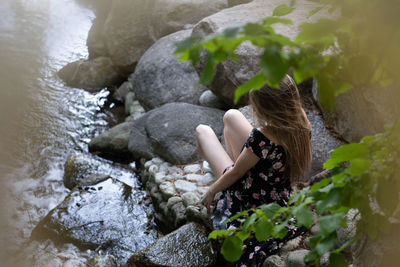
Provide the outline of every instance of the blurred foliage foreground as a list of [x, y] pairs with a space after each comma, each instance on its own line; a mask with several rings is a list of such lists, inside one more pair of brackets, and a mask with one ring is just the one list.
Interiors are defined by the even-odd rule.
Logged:
[[[300, 3], [292, 1], [287, 5], [283, 4], [276, 7], [271, 16], [258, 23], [250, 23], [225, 29], [222, 33], [211, 35], [203, 39], [192, 37], [178, 43], [176, 53], [180, 55], [181, 60], [191, 60], [194, 65], [199, 63], [201, 51], [207, 50], [207, 55], [200, 80], [205, 85], [210, 84], [214, 77], [216, 64], [228, 59], [235, 60], [235, 49], [245, 40], [264, 50], [260, 58], [260, 72], [246, 83], [239, 86], [235, 92], [235, 101], [251, 89], [258, 89], [266, 83], [275, 88], [290, 68], [297, 83], [314, 77], [319, 85], [319, 102], [329, 109], [333, 109], [336, 95], [351, 89], [372, 86], [376, 88], [392, 87], [394, 92], [398, 92], [400, 63], [400, 29], [397, 24], [400, 11], [400, 0], [317, 0], [315, 9], [310, 12], [309, 17], [322, 10], [333, 15], [334, 19], [323, 18], [313, 23], [300, 24], [300, 32], [294, 41], [275, 32], [272, 25], [277, 23], [292, 24], [291, 20], [282, 17], [292, 12]], [[304, 259], [310, 264], [319, 265], [319, 259], [326, 253], [330, 253], [330, 266], [348, 266], [342, 251], [365, 232], [372, 241], [380, 232], [386, 233], [399, 222], [400, 210], [399, 194], [400, 190], [400, 180], [395, 170], [400, 164], [400, 120], [396, 121], [382, 133], [377, 135], [364, 137], [361, 142], [345, 145], [333, 151], [329, 160], [324, 165], [324, 169], [333, 169], [333, 175], [295, 193], [291, 198], [289, 205], [285, 207], [272, 203], [236, 215], [230, 218], [239, 220], [243, 223], [239, 229], [213, 231], [208, 237], [213, 239], [224, 238], [221, 252], [228, 261], [236, 261], [241, 257], [243, 241], [253, 232], [259, 241], [271, 238], [283, 238], [286, 234], [287, 224], [294, 224], [290, 218], [297, 217], [296, 225], [309, 227], [315, 223], [318, 214], [321, 232], [310, 239], [311, 252]], [[338, 248], [337, 228], [346, 226], [345, 215], [349, 209], [357, 209], [357, 232], [354, 238]]]

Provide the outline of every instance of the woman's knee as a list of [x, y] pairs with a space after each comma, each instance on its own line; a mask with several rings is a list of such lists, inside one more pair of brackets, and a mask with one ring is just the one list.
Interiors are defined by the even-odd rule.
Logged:
[[231, 109], [227, 111], [226, 111], [223, 118], [224, 126], [232, 125], [236, 123], [237, 121], [242, 120], [243, 120], [244, 116], [243, 115], [239, 110], [235, 109]]
[[201, 124], [199, 124], [196, 128], [196, 135], [198, 138], [204, 136], [215, 134], [211, 127], [207, 125]]

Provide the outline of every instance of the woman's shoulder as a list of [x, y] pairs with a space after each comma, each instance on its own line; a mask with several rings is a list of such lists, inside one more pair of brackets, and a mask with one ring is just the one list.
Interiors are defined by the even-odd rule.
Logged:
[[267, 131], [259, 129], [260, 128], [253, 128], [252, 132], [253, 138], [256, 138], [265, 142], [267, 142], [272, 146], [281, 146], [277, 140], [270, 134]]

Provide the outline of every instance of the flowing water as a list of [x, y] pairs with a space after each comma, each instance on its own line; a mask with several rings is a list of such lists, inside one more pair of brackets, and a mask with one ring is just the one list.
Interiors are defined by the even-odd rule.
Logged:
[[[0, 154], [1, 234], [1, 266], [25, 265], [48, 266], [62, 265], [67, 257], [83, 261], [93, 255], [92, 251], [80, 251], [72, 245], [56, 246], [51, 241], [37, 242], [28, 242], [32, 228], [53, 208], [62, 201], [69, 191], [63, 184], [63, 166], [66, 159], [76, 153], [88, 153], [87, 145], [91, 138], [108, 128], [115, 120], [107, 103], [108, 91], [104, 89], [96, 94], [86, 92], [80, 89], [66, 87], [56, 76], [56, 71], [67, 63], [87, 56], [86, 38], [95, 14], [83, 4], [74, 0], [0, 0]], [[122, 176], [136, 184], [136, 178], [131, 172], [117, 166], [104, 163], [110, 173]]]

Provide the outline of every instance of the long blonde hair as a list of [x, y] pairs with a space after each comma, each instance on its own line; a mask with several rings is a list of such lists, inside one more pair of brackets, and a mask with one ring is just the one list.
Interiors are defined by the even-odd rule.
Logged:
[[260, 89], [250, 91], [249, 96], [250, 103], [256, 116], [262, 130], [272, 135], [285, 150], [286, 154], [285, 173], [285, 177], [290, 179], [292, 184], [296, 184], [303, 180], [310, 168], [312, 159], [312, 152], [310, 136], [310, 126], [307, 118], [302, 109], [299, 92], [295, 83], [288, 74], [279, 84], [279, 89], [275, 89], [271, 88], [266, 85]]

